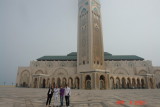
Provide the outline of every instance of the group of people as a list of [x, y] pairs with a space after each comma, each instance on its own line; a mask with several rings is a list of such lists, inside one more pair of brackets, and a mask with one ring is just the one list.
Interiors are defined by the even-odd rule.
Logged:
[[[60, 89], [56, 86], [54, 89], [53, 85], [51, 88], [50, 86], [47, 94], [47, 97], [46, 106], [52, 107], [50, 105], [52, 97], [53, 95], [54, 99], [54, 107], [58, 107], [60, 105], [62, 107], [63, 105], [63, 100], [65, 97], [66, 105], [68, 107], [70, 106], [70, 102], [71, 90], [68, 86], [67, 83], [65, 87], [65, 88], [61, 86]], [[58, 98], [60, 95], [60, 103], [59, 105]]]

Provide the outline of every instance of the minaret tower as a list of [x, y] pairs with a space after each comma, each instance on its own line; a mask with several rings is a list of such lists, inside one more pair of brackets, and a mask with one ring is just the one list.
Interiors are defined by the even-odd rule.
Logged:
[[77, 65], [77, 71], [80, 73], [92, 71], [104, 71], [105, 67], [104, 66], [104, 55], [103, 44], [102, 29], [101, 16], [100, 7], [101, 9], [99, 0], [79, 0], [78, 3], [79, 8], [78, 9], [78, 42]]

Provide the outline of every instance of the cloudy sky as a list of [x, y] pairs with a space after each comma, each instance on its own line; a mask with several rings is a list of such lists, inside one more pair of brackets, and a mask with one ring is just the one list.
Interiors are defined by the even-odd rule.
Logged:
[[[78, 0], [0, 0], [0, 65], [0, 84], [3, 84], [4, 81], [9, 84], [16, 81], [16, 75], [18, 66], [29, 66], [31, 60], [35, 60], [40, 57], [46, 55], [65, 55], [69, 53], [77, 50], [77, 20]], [[137, 55], [146, 59], [147, 60], [152, 60], [154, 66], [160, 66], [160, 4], [160, 0], [100, 0], [101, 4], [103, 31], [104, 50], [111, 53], [115, 55]]]

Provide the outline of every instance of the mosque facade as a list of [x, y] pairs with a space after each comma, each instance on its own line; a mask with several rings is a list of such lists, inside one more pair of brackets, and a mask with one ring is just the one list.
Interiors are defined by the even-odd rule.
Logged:
[[99, 0], [78, 0], [78, 31], [77, 52], [72, 52], [66, 55], [62, 56], [44, 56], [39, 58], [35, 61], [31, 61], [29, 67], [18, 67], [17, 77], [16, 84], [17, 87], [43, 88], [51, 86], [51, 85], [60, 87], [61, 86], [65, 86], [67, 83], [71, 88], [76, 89], [138, 89], [149, 89], [160, 88], [160, 67], [156, 67], [152, 65], [152, 62], [141, 57], [134, 55], [113, 55], [107, 52], [104, 52], [103, 45], [102, 25], [100, 8], [101, 6]]

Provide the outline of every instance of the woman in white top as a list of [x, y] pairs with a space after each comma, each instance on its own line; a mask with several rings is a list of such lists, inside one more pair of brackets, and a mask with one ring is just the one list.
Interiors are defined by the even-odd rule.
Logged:
[[58, 101], [59, 89], [58, 90], [57, 85], [55, 89], [54, 87], [54, 94], [53, 92], [54, 100], [54, 106], [58, 106]]

